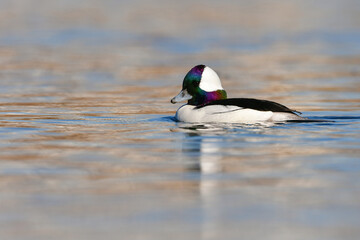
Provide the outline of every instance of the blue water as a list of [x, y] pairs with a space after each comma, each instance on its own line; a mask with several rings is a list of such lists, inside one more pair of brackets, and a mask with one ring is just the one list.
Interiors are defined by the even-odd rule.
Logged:
[[[150, 1], [45, 1], [6, 1], [0, 1], [0, 83], [0, 239], [164, 239], [305, 239], [348, 240], [359, 239], [360, 211], [360, 52], [359, 5], [357, 0], [305, 1], [192, 1], [170, 2], [160, 0]], [[229, 97], [250, 97], [275, 101], [302, 112], [302, 116], [324, 122], [295, 122], [271, 125], [216, 124], [189, 124], [174, 121], [174, 115], [179, 105], [172, 105], [169, 100], [180, 91], [182, 80], [189, 69], [198, 64], [207, 64], [218, 72]]]

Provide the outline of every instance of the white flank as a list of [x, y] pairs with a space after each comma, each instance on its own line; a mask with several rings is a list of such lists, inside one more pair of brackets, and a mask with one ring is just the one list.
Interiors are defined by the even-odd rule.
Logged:
[[199, 123], [246, 123], [273, 122], [281, 122], [289, 120], [303, 120], [304, 118], [290, 113], [276, 112], [276, 113], [269, 111], [260, 111], [252, 109], [246, 109], [235, 106], [212, 105], [204, 107], [198, 109], [194, 106], [186, 104], [179, 108], [175, 116], [177, 120], [182, 122]]
[[206, 66], [203, 71], [199, 87], [203, 90], [207, 92], [210, 92], [223, 89], [221, 83], [220, 79], [216, 72], [210, 68]]

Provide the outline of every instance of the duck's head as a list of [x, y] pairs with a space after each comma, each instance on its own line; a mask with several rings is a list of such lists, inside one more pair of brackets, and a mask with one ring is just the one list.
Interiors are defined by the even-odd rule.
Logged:
[[216, 72], [210, 68], [204, 65], [197, 65], [190, 70], [185, 77], [183, 81], [182, 89], [178, 95], [171, 99], [171, 103], [175, 103], [183, 101], [188, 100], [188, 104], [197, 106], [206, 104], [215, 100], [226, 99], [227, 97], [226, 91], [223, 89], [219, 78]]

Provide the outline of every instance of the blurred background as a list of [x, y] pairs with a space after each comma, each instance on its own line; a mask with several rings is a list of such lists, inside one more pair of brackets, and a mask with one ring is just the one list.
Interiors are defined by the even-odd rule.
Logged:
[[[277, 68], [275, 59], [280, 57], [290, 65], [298, 60], [307, 58], [315, 65], [324, 60], [324, 56], [331, 56], [334, 61], [346, 61], [358, 66], [360, 34], [359, 4], [356, 0], [284, 1], [279, 0], [257, 1], [160, 1], [91, 1], [43, 1], [39, 0], [23, 1], [10, 1], [2, 0], [0, 4], [0, 36], [1, 52], [0, 57], [3, 74], [11, 74], [12, 70], [24, 70], [36, 75], [36, 83], [41, 77], [48, 78], [41, 85], [60, 85], [74, 89], [74, 85], [81, 84], [80, 88], [95, 88], [117, 84], [130, 84], [135, 81], [164, 85], [175, 79], [170, 77], [173, 73], [179, 85], [183, 74], [194, 65], [201, 63], [207, 64], [223, 72], [223, 78], [232, 73], [238, 78], [247, 77], [246, 67], [257, 68], [251, 73], [272, 70], [271, 74], [276, 74]], [[339, 64], [333, 63], [329, 74], [340, 71], [354, 71], [351, 69], [339, 69]]]
[[[251, 0], [231, 1], [97, 0], [0, 0], [0, 239], [240, 239], [327, 239], [359, 239], [360, 213], [360, 149], [360, 5], [358, 0]], [[171, 105], [169, 100], [180, 91], [183, 78], [189, 69], [198, 64], [206, 64], [218, 72], [229, 97], [249, 97], [273, 100], [303, 112], [304, 117], [332, 120], [336, 123], [318, 124], [279, 125], [272, 128], [233, 126], [197, 127], [175, 123], [172, 118], [179, 105]]]

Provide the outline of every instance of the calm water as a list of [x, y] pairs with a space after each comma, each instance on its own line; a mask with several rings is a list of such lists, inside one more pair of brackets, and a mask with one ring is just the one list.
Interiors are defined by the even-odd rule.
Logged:
[[[357, 1], [244, 1], [237, 3], [230, 1], [182, 2], [154, 1], [10, 1], [0, 1], [0, 239], [240, 239], [360, 239], [360, 7]], [[277, 101], [302, 112], [306, 118], [330, 120], [325, 123], [293, 123], [270, 126], [248, 125], [194, 125], [174, 122], [173, 117], [179, 105], [171, 105], [169, 100], [179, 92], [184, 75], [193, 65], [205, 63], [218, 72], [230, 97], [252, 97]]]

